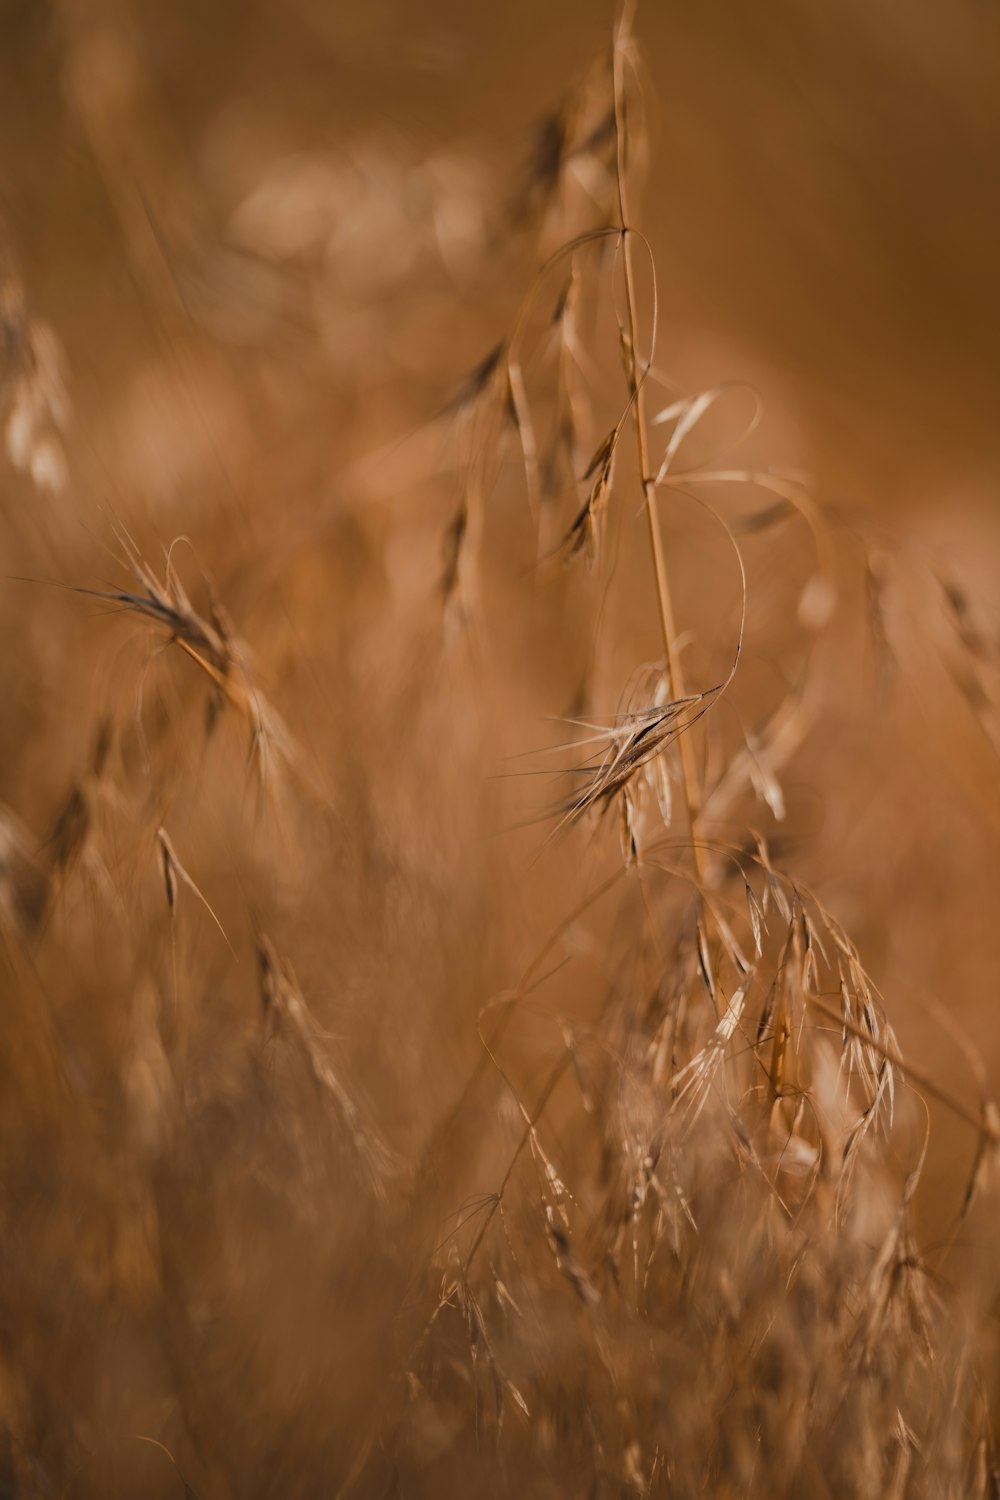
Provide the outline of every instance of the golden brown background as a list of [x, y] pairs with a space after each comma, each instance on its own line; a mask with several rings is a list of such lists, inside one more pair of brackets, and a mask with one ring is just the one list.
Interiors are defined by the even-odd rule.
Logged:
[[[42, 948], [16, 955], [5, 939], [3, 1385], [11, 1493], [179, 1493], [170, 1463], [121, 1434], [171, 1430], [171, 1390], [230, 1446], [196, 1434], [201, 1494], [313, 1493], [287, 1451], [316, 1455], [342, 1480], [354, 1430], [378, 1397], [398, 1314], [396, 1251], [343, 1191], [332, 1221], [295, 1229], [250, 1185], [258, 1118], [241, 1094], [238, 1046], [258, 1025], [252, 935], [261, 924], [285, 953], [398, 1153], [418, 1157], [479, 1054], [474, 1017], [564, 913], [578, 854], [560, 847], [535, 860], [545, 832], [513, 826], [538, 808], [503, 774], [571, 704], [583, 607], [529, 596], [530, 547], [509, 479], [488, 530], [494, 618], [485, 659], [444, 656], [432, 594], [455, 487], [435, 414], [512, 321], [526, 284], [506, 211], [536, 123], [608, 43], [614, 15], [599, 4], [187, 3], [6, 3], [0, 6], [0, 270], [62, 346], [70, 419], [57, 440], [68, 478], [52, 487], [0, 470], [0, 799], [18, 839], [45, 846], [105, 719], [126, 726], [99, 795], [100, 849], [60, 890]], [[745, 380], [765, 402], [751, 457], [804, 472], [838, 539], [841, 607], [821, 657], [822, 709], [787, 774], [787, 860], [838, 914], [880, 985], [905, 1053], [945, 1088], [977, 1102], [962, 1036], [994, 1085], [1000, 1075], [998, 601], [1000, 16], [986, 3], [647, 2], [636, 21], [649, 75], [650, 140], [641, 214], [658, 265], [659, 362], [682, 391]], [[266, 681], [271, 703], [309, 760], [309, 797], [259, 797], [238, 734], [206, 742], [183, 667], [152, 665], [147, 641], [67, 586], [122, 587], [118, 527], [157, 565], [172, 539], [191, 597], [218, 593]], [[160, 821], [228, 937], [182, 889], [172, 960], [184, 978], [216, 1162], [171, 1141], [175, 1088], [141, 996], [169, 989], [170, 945], [154, 846]], [[695, 667], [724, 671], [734, 620], [730, 562], [711, 530], [683, 511], [667, 518], [680, 617], [693, 623]], [[779, 634], [805, 577], [796, 544], [751, 558], [752, 629], [737, 702], [751, 716], [791, 670]], [[976, 1134], [932, 1101], [933, 1135], [917, 1215], [929, 1245], [944, 1236], [964, 1191]], [[612, 609], [623, 639], [605, 663], [609, 681], [658, 649], [639, 543], [625, 545], [622, 576], [644, 580]], [[233, 1326], [192, 1363], [180, 1331], [161, 1337], [162, 1299]], [[479, 1172], [465, 1161], [428, 1195], [417, 1240], [425, 1247]], [[975, 685], [958, 665], [940, 583], [962, 589], [977, 647]], [[863, 556], [887, 568], [884, 654], [865, 606]], [[148, 710], [152, 780], [127, 727]], [[84, 1124], [64, 1102], [52, 1068], [88, 1099]], [[537, 1076], [534, 1036], [515, 1049], [525, 1079]], [[273, 1141], [260, 1148], [274, 1180], [291, 1169]], [[987, 1229], [964, 1226], [973, 1259], [988, 1255]], [[468, 1138], [502, 1107], [490, 1095]]]

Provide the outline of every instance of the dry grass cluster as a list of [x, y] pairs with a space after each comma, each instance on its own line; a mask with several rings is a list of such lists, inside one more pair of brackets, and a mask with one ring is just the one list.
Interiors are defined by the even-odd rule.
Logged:
[[[238, 94], [171, 136], [166, 65], [151, 55], [146, 6], [45, 6], [43, 47], [85, 168], [74, 189], [94, 241], [66, 247], [66, 279], [90, 277], [113, 357], [61, 334], [34, 283], [24, 215], [10, 215], [0, 242], [4, 718], [0, 724], [0, 1212], [0, 1492], [35, 1497], [659, 1496], [988, 1497], [997, 1495], [992, 1176], [1000, 1129], [984, 1053], [946, 995], [897, 958], [923, 922], [960, 941], [967, 892], [872, 879], [887, 846], [921, 870], [909, 822], [936, 827], [926, 766], [951, 759], [984, 823], [993, 815], [1000, 647], [974, 580], [898, 528], [839, 510], [799, 472], [769, 463], [758, 395], [738, 380], [680, 389], [664, 359], [656, 258], [636, 208], [655, 153], [648, 83], [627, 8], [602, 55], [555, 99], [522, 165], [441, 148], [423, 157], [381, 135], [292, 147], [291, 113], [263, 125]], [[866, 756], [899, 778], [902, 808], [882, 785], [890, 833], [850, 844]], [[925, 1188], [924, 1169], [942, 1120], [951, 1197]], [[896, 1034], [917, 1008], [941, 1044], [905, 1052]], [[326, 13], [305, 1], [292, 7], [319, 47]]]

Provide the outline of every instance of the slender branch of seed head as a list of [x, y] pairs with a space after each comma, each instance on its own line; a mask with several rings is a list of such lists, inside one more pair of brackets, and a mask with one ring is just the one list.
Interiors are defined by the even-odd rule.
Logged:
[[843, 1030], [856, 1037], [879, 1054], [909, 1080], [911, 1086], [920, 1088], [994, 1144], [1000, 1144], [1000, 1129], [988, 1109], [988, 1101], [982, 1112], [978, 1114], [960, 1099], [938, 1084], [928, 1074], [906, 1062], [895, 1047], [887, 1045], [845, 1016], [835, 1007], [826, 1003], [822, 997], [807, 992], [805, 998], [819, 1011]]
[[[490, 1035], [489, 1046], [495, 1049], [519, 1007], [532, 991], [549, 976], [541, 971], [545, 961], [571, 926], [593, 905], [625, 878], [625, 866], [618, 866], [612, 874], [591, 891], [564, 916], [525, 968], [511, 992], [511, 996]], [[484, 1048], [453, 1105], [444, 1119], [435, 1130], [425, 1154], [427, 1160], [431, 1162], [440, 1143], [448, 1138], [465, 1105], [490, 1064], [490, 1052]], [[480, 1013], [480, 1019], [490, 1005], [488, 1001]]]
[[533, 1111], [528, 1115], [522, 1105], [522, 1112], [525, 1116], [525, 1126], [512, 1155], [501, 1182], [486, 1211], [467, 1255], [464, 1268], [466, 1276], [474, 1259], [502, 1202], [505, 1193], [517, 1164], [532, 1137], [553, 1093], [568, 1067], [571, 1060], [568, 1053], [564, 1053], [550, 1071]]
[[[686, 697], [683, 669], [675, 644], [677, 633], [658, 511], [655, 479], [650, 469], [643, 386], [649, 365], [640, 373], [637, 344], [638, 318], [625, 178], [625, 106], [621, 63], [624, 40], [627, 35], [628, 13], [626, 9], [615, 37], [613, 60], [614, 109], [617, 152], [617, 189], [621, 231], [629, 367], [638, 463], [648, 525], [660, 619], [671, 697], [676, 700]], [[681, 733], [679, 740], [684, 796], [691, 837], [694, 863], [699, 882], [704, 885], [705, 870], [704, 857], [699, 841], [697, 821], [699, 802], [698, 777], [690, 737]], [[656, 352], [650, 350], [650, 364]]]

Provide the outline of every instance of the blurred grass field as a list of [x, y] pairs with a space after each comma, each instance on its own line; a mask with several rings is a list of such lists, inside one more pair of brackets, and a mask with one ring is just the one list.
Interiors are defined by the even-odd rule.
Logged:
[[[1000, 1075], [995, 916], [1000, 900], [1000, 511], [997, 506], [1000, 310], [996, 276], [999, 18], [973, 2], [827, 8], [801, 0], [639, 8], [643, 74], [631, 200], [656, 270], [658, 405], [720, 385], [727, 391], [689, 440], [698, 466], [791, 474], [823, 524], [818, 565], [805, 527], [757, 525], [760, 496], [716, 494], [747, 569], [746, 624], [730, 540], [701, 503], [679, 491], [661, 513], [685, 678], [715, 693], [743, 640], [733, 686], [692, 737], [704, 847], [753, 850], [756, 835], [860, 953], [913, 1077], [858, 1207], [809, 1227], [802, 1305], [772, 1300], [792, 1248], [758, 1203], [752, 1151], [732, 1184], [713, 1153], [726, 1128], [712, 1111], [688, 1163], [704, 1197], [703, 1252], [673, 1241], [678, 1275], [643, 1333], [637, 1228], [612, 1231], [615, 1110], [655, 1134], [656, 1094], [635, 1060], [673, 979], [727, 963], [725, 929], [690, 946], [688, 899], [621, 861], [612, 817], [553, 838], [537, 755], [560, 738], [553, 721], [624, 712], [623, 686], [661, 651], [639, 488], [623, 458], [596, 572], [550, 566], [575, 505], [532, 508], [530, 465], [513, 386], [489, 409], [483, 356], [522, 328], [529, 393], [543, 436], [562, 398], [545, 388], [543, 294], [518, 321], [541, 260], [576, 223], [614, 221], [614, 166], [600, 130], [545, 177], [555, 111], [609, 46], [615, 18], [604, 5], [371, 4], [353, 14], [317, 1], [9, 3], [0, 8], [0, 374], [6, 454], [0, 485], [0, 930], [2, 934], [0, 1475], [9, 1495], [681, 1494], [993, 1494], [991, 1114], [973, 1128]], [[904, 1319], [849, 1354], [823, 1285], [864, 1306], [875, 1247], [922, 1147], [929, 1140], [898, 1265], [927, 1279]], [[618, 262], [582, 333], [591, 447], [620, 416]], [[778, 801], [763, 769], [729, 798], [726, 767], [792, 704]], [[489, 1210], [477, 1281], [456, 1276], [448, 1245], [468, 1245], [528, 1119], [510, 1224]], [[705, 1324], [738, 1301], [743, 1286], [751, 1354], [725, 1390], [704, 1374], [741, 1345]], [[685, 771], [671, 748], [673, 862], [689, 860]], [[859, 1455], [825, 1476], [814, 1413], [831, 1410], [830, 1441]], [[954, 1392], [954, 1431], [913, 1432], [907, 1411], [943, 1409]], [[912, 1390], [906, 1339], [930, 1346], [928, 1385]], [[486, 1066], [484, 1042], [515, 994], [517, 1015]], [[647, 256], [636, 254], [644, 331], [654, 310]], [[816, 1060], [802, 1097], [836, 1092]], [[536, 1134], [524, 1101], [541, 1096], [549, 1113]], [[537, 1204], [519, 1174], [529, 1157], [542, 1185]], [[572, 915], [602, 880], [613, 899]], [[823, 1387], [842, 1358], [847, 1398]]]

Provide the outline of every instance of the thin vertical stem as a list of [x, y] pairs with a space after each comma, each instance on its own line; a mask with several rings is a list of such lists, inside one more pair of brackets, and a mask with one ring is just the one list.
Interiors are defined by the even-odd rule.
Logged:
[[[613, 79], [616, 144], [616, 174], [624, 277], [626, 332], [638, 464], [649, 534], [661, 628], [671, 697], [678, 700], [686, 695], [682, 664], [676, 646], [677, 633], [657, 504], [655, 480], [650, 471], [646, 420], [644, 382], [654, 355], [651, 349], [649, 360], [640, 373], [637, 347], [638, 319], [631, 231], [628, 214], [625, 163], [625, 98], [621, 67], [623, 50], [628, 33], [629, 13], [626, 7], [615, 36], [613, 60]], [[692, 843], [694, 865], [699, 884], [704, 885], [705, 872], [704, 855], [699, 842], [697, 822], [700, 799], [697, 769], [690, 737], [682, 732], [679, 741], [684, 797]]]

